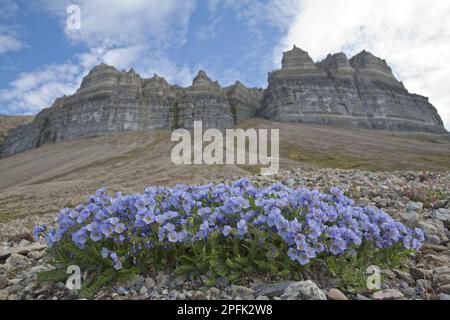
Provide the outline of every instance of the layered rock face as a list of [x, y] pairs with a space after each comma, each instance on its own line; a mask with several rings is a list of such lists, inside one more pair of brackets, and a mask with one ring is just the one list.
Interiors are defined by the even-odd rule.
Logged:
[[9, 116], [1, 115], [0, 113], [0, 146], [2, 143], [4, 138], [7, 134], [9, 130], [23, 124], [31, 122], [34, 118], [31, 116]]
[[164, 79], [156, 75], [149, 79], [143, 79], [132, 70], [120, 72], [113, 67], [103, 64], [94, 68], [83, 80], [79, 89], [74, 95], [57, 99], [51, 107], [40, 112], [32, 123], [11, 130], [5, 140], [0, 151], [0, 157], [9, 156], [33, 148], [37, 148], [43, 144], [81, 137], [90, 137], [103, 134], [131, 131], [143, 131], [159, 129], [193, 128], [194, 121], [201, 120], [205, 128], [217, 128], [221, 129], [234, 127], [236, 123], [255, 115], [262, 99], [263, 90], [247, 88], [239, 82], [232, 86], [224, 88], [209, 78], [204, 71], [200, 71], [190, 87], [184, 88], [168, 84]]
[[113, 67], [102, 64], [96, 67], [84, 78], [80, 87], [75, 94], [57, 99], [51, 107], [44, 110], [35, 117], [34, 121], [11, 130], [0, 147], [0, 159], [48, 143], [81, 137], [89, 137], [104, 134], [131, 131], [143, 131], [159, 129], [193, 128], [194, 121], [202, 120], [204, 128], [230, 128], [245, 119], [257, 116], [283, 122], [295, 122], [346, 127], [400, 131], [415, 131], [439, 133], [446, 132], [436, 110], [425, 97], [409, 93], [395, 77], [386, 62], [365, 51], [348, 60], [343, 53], [331, 55], [319, 63], [315, 63], [306, 52], [294, 46], [292, 50], [284, 53], [281, 69], [270, 73], [267, 90], [246, 88], [240, 81], [229, 87], [223, 88], [216, 81], [212, 81], [204, 71], [200, 71], [190, 87], [185, 88], [167, 83], [165, 79], [157, 76], [147, 79], [142, 78], [132, 70], [120, 72]]
[[284, 122], [297, 122], [338, 126], [399, 131], [420, 131], [440, 133], [445, 131], [443, 123], [436, 110], [429, 102], [427, 98], [412, 94], [407, 91], [402, 83], [395, 78], [386, 62], [365, 51], [348, 60], [346, 56], [342, 53], [331, 55], [321, 62], [315, 63], [306, 52], [294, 46], [292, 50], [284, 53], [282, 64], [282, 69], [269, 73], [269, 84], [264, 96], [260, 116]]

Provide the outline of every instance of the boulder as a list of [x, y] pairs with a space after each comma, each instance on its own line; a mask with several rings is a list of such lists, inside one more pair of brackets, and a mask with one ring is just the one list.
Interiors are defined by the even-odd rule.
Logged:
[[312, 281], [308, 280], [308, 281], [295, 282], [289, 285], [285, 290], [280, 299], [287, 300], [327, 300], [326, 296], [318, 286]]

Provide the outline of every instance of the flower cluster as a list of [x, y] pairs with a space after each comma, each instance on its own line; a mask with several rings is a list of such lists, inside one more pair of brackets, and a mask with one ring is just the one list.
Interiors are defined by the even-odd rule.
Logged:
[[[126, 264], [136, 264], [140, 253], [158, 249], [169, 250], [181, 246], [188, 246], [214, 237], [227, 241], [240, 241], [247, 239], [266, 241], [277, 239], [283, 242], [289, 258], [303, 266], [321, 255], [340, 255], [353, 252], [365, 242], [371, 242], [378, 250], [401, 244], [404, 249], [419, 249], [425, 240], [421, 229], [411, 230], [382, 211], [372, 207], [358, 207], [337, 188], [332, 188], [328, 194], [306, 189], [293, 189], [279, 183], [258, 189], [247, 179], [242, 179], [230, 184], [210, 184], [198, 186], [179, 185], [173, 188], [153, 187], [145, 189], [144, 193], [124, 196], [120, 192], [113, 197], [108, 196], [105, 189], [98, 190], [87, 202], [72, 209], [63, 209], [57, 218], [58, 228], [49, 230], [46, 226], [39, 226], [34, 230], [37, 237], [44, 236], [49, 247], [57, 246], [62, 241], [72, 241], [80, 250], [93, 243], [101, 250], [101, 256], [110, 261], [118, 271]], [[119, 256], [118, 249], [126, 247]]]

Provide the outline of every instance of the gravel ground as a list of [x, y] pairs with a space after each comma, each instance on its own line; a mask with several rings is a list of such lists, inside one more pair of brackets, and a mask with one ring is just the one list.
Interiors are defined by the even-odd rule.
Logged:
[[[373, 299], [429, 299], [446, 300], [450, 299], [450, 172], [437, 173], [408, 171], [391, 173], [347, 170], [299, 168], [294, 170], [282, 171], [277, 176], [269, 177], [257, 176], [251, 177], [255, 185], [264, 185], [275, 182], [282, 182], [290, 186], [316, 188], [326, 192], [329, 187], [336, 186], [344, 190], [360, 205], [372, 205], [383, 209], [394, 217], [409, 226], [422, 228], [426, 235], [426, 245], [409, 260], [409, 270], [381, 270], [386, 275], [379, 292], [356, 294], [339, 290], [333, 286], [334, 279], [319, 279], [318, 275], [311, 274], [311, 279], [299, 282], [289, 281], [269, 282], [265, 279], [254, 279], [248, 286], [237, 286], [221, 280], [215, 287], [204, 286], [204, 279], [195, 279], [161, 272], [144, 276], [139, 276], [125, 284], [102, 289], [93, 299], [178, 299], [182, 300], [221, 299], [256, 299], [260, 300], [275, 299], [330, 299], [337, 300], [356, 299], [360, 300]], [[36, 273], [51, 268], [47, 263], [49, 258], [45, 246], [41, 243], [33, 243], [29, 235], [31, 226], [40, 223], [52, 224], [55, 214], [46, 214], [0, 224], [0, 300], [33, 299], [78, 299], [76, 293], [65, 288], [63, 283], [49, 285], [38, 283]]]

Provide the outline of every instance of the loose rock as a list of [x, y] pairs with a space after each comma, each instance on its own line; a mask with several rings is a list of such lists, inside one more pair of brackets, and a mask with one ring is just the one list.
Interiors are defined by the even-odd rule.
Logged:
[[330, 300], [338, 300], [336, 301], [348, 300], [348, 299], [340, 290], [336, 289], [330, 289], [327, 295]]
[[405, 299], [404, 295], [399, 291], [395, 289], [387, 289], [385, 290], [384, 290], [376, 292], [372, 295], [373, 299], [378, 300], [401, 300]]
[[284, 300], [327, 300], [326, 296], [313, 281], [307, 280], [309, 281], [296, 282], [289, 285], [285, 290], [281, 298]]

